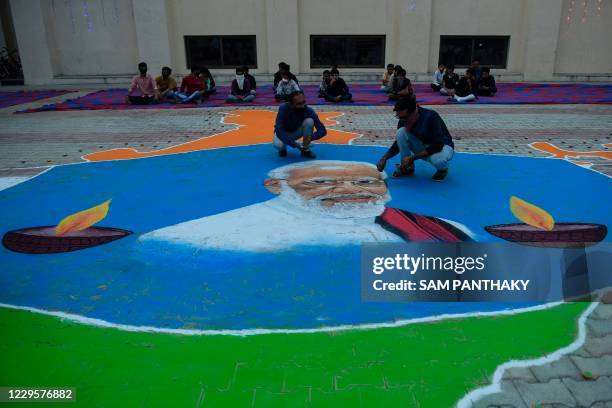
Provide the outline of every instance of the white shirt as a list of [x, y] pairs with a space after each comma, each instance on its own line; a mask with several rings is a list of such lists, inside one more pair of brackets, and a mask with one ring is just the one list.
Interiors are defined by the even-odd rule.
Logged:
[[358, 245], [363, 242], [405, 242], [402, 238], [386, 230], [374, 222], [376, 218], [341, 218], [329, 217], [292, 204], [281, 198], [277, 197], [268, 201], [226, 212], [181, 223], [153, 231], [141, 236], [141, 240], [160, 240], [202, 248], [242, 251], [271, 252], [298, 246], [309, 245], [315, 246], [328, 245], [338, 246], [351, 244]]

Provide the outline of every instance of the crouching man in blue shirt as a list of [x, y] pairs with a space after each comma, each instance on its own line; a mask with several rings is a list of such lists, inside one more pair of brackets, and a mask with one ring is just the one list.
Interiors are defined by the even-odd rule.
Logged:
[[415, 173], [414, 162], [420, 159], [427, 161], [437, 170], [431, 179], [435, 181], [443, 181], [448, 175], [449, 163], [454, 155], [454, 144], [451, 136], [444, 122], [437, 112], [417, 106], [415, 97], [412, 95], [397, 102], [394, 109], [399, 120], [396, 140], [386, 153], [382, 156], [377, 165], [378, 171], [383, 171], [389, 159], [400, 153], [401, 157], [401, 164], [397, 165], [397, 170], [393, 173], [393, 177], [411, 176]]
[[[327, 133], [326, 128], [321, 122], [314, 110], [306, 105], [305, 97], [302, 92], [293, 92], [289, 97], [287, 103], [282, 104], [279, 108], [275, 123], [275, 132], [273, 142], [274, 147], [278, 150], [279, 157], [283, 157], [287, 156], [287, 145], [300, 150], [303, 157], [316, 158], [310, 147], [311, 141], [323, 138]], [[298, 139], [302, 139], [302, 144], [297, 143]]]

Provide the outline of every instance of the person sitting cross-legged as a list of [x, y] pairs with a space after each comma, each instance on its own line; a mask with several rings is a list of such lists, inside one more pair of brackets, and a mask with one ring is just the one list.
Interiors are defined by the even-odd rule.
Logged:
[[236, 76], [233, 80], [231, 86], [231, 92], [225, 101], [228, 103], [233, 103], [250, 102], [255, 99], [255, 95], [251, 93], [251, 84], [249, 80], [245, 78], [243, 69], [244, 68], [240, 67], [236, 69]]
[[441, 89], [443, 85], [443, 79], [445, 72], [445, 68], [444, 64], [440, 63], [438, 66], [438, 70], [437, 70], [433, 73], [431, 87], [434, 91], [439, 92]]
[[477, 99], [476, 81], [475, 79], [473, 70], [470, 68], [467, 69], [465, 74], [460, 80], [456, 88], [455, 94], [453, 98], [458, 102], [469, 102], [473, 101]]
[[138, 64], [139, 75], [134, 77], [128, 89], [128, 92], [125, 99], [126, 103], [136, 105], [147, 105], [158, 101], [159, 97], [157, 86], [155, 81], [151, 75], [147, 74], [147, 65], [144, 61]]
[[251, 94], [256, 95], [256, 87], [257, 89], [256, 81], [255, 77], [249, 73], [249, 68], [246, 64], [245, 66], [244, 64], [243, 69], [245, 79], [249, 81], [251, 88]]
[[397, 170], [393, 173], [393, 177], [412, 176], [415, 171], [414, 162], [421, 159], [427, 161], [437, 170], [432, 178], [435, 182], [444, 180], [448, 174], [449, 163], [454, 155], [454, 144], [451, 136], [444, 122], [437, 112], [416, 105], [416, 97], [412, 96], [399, 100], [395, 105], [394, 110], [399, 120], [395, 142], [379, 160], [377, 165], [378, 171], [383, 171], [389, 159], [400, 153], [401, 157], [401, 164], [397, 165]]
[[276, 90], [279, 83], [282, 79], [282, 73], [286, 71], [287, 72], [289, 73], [289, 79], [292, 79], [298, 86], [299, 88], [299, 82], [296, 76], [292, 73], [291, 74], [290, 65], [284, 62], [280, 62], [278, 65], [278, 71], [274, 74], [273, 81], [273, 90], [276, 94]]
[[395, 74], [393, 79], [390, 93], [388, 95], [389, 99], [393, 100], [397, 100], [413, 95], [413, 90], [410, 79], [406, 78], [406, 71], [401, 67]]
[[324, 96], [326, 101], [331, 102], [352, 102], [352, 96], [346, 83], [339, 75], [339, 70], [331, 70], [331, 77], [329, 85], [327, 88]]
[[394, 73], [394, 68], [395, 68], [394, 64], [389, 63], [391, 64], [388, 64], [383, 74], [381, 89], [382, 91], [389, 92], [391, 89], [391, 80]]
[[[292, 93], [289, 97], [287, 102], [280, 106], [276, 118], [274, 130], [273, 145], [278, 151], [279, 156], [283, 157], [287, 156], [287, 146], [301, 150], [301, 156], [311, 158], [316, 158], [310, 147], [312, 141], [322, 139], [327, 133], [326, 129], [313, 109], [306, 105], [306, 100], [304, 94], [300, 91]], [[297, 141], [302, 138], [301, 146]]]
[[180, 99], [181, 103], [199, 103], [209, 95], [206, 91], [208, 90], [207, 85], [202, 77], [200, 68], [196, 67], [191, 67], [191, 74], [183, 78], [180, 88], [180, 92], [176, 93], [176, 96]]
[[162, 68], [160, 76], [156, 77], [155, 81], [158, 88], [159, 96], [160, 100], [163, 99], [175, 99], [178, 88], [175, 78], [171, 75], [172, 71], [168, 66]]
[[490, 73], [490, 67], [482, 67], [481, 77], [478, 82], [477, 89], [477, 94], [481, 96], [494, 96], [497, 91], [496, 83], [494, 77]]
[[209, 96], [217, 93], [217, 89], [215, 81], [213, 76], [209, 69], [205, 67], [201, 67], [201, 77], [205, 84], [206, 91], [205, 92], [207, 97]]
[[278, 101], [286, 101], [290, 98], [288, 97], [295, 92], [300, 92], [300, 89], [298, 85], [291, 77], [292, 75], [289, 71], [285, 70], [286, 71], [281, 72], [281, 79], [276, 87], [275, 98]]
[[322, 74], [321, 85], [320, 83], [318, 97], [320, 98], [324, 98], [327, 92], [327, 87], [328, 89], [331, 79], [331, 74], [330, 70], [324, 70]]
[[455, 93], [456, 86], [459, 81], [459, 77], [454, 71], [454, 64], [450, 64], [446, 66], [446, 70], [444, 76], [443, 75], [442, 87], [440, 90], [440, 94], [450, 96], [448, 97], [453, 97]]

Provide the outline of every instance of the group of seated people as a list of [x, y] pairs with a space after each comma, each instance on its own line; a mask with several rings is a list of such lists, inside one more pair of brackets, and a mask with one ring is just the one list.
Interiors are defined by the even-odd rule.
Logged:
[[[191, 67], [191, 73], [183, 78], [179, 88], [175, 79], [171, 74], [172, 70], [168, 67], [163, 67], [160, 75], [154, 79], [147, 72], [148, 68], [146, 62], [141, 62], [138, 66], [139, 74], [132, 81], [128, 89], [128, 93], [126, 97], [126, 102], [135, 105], [144, 105], [156, 103], [162, 100], [179, 103], [199, 103], [217, 93], [217, 88], [213, 76], [206, 67]], [[236, 68], [236, 77], [232, 81], [230, 93], [226, 99], [227, 103], [249, 102], [256, 98], [256, 79], [250, 74], [247, 66]]]
[[388, 64], [386, 69], [383, 74], [381, 90], [387, 93], [390, 100], [397, 100], [414, 95], [414, 93], [410, 79], [406, 77], [406, 72], [401, 65]]
[[[126, 102], [135, 105], [144, 105], [158, 102], [163, 99], [177, 103], [199, 103], [217, 92], [215, 81], [209, 70], [204, 67], [192, 67], [190, 74], [184, 77], [179, 88], [170, 67], [163, 67], [160, 75], [154, 79], [147, 72], [147, 63], [141, 62], [138, 66], [139, 74], [132, 81], [129, 87]], [[449, 97], [449, 101], [466, 102], [475, 100], [480, 96], [494, 96], [497, 91], [495, 81], [488, 67], [481, 68], [478, 60], [474, 60], [461, 79], [454, 71], [454, 65], [439, 64], [438, 69], [433, 75], [431, 86], [433, 90]], [[345, 81], [340, 75], [337, 65], [332, 65], [330, 70], [324, 70], [319, 88], [319, 97], [333, 103], [344, 102], [352, 102], [352, 95]], [[410, 79], [406, 77], [406, 70], [399, 65], [388, 64], [383, 74], [381, 90], [387, 93], [390, 100], [397, 100], [412, 96], [414, 92]], [[255, 78], [249, 74], [248, 66], [235, 68], [236, 75], [231, 84], [230, 92], [226, 99], [227, 103], [252, 102], [257, 95]], [[292, 73], [288, 64], [281, 61], [278, 71], [274, 75], [273, 90], [276, 101], [287, 101], [291, 94], [301, 91], [297, 77]]]
[[480, 96], [494, 96], [497, 91], [497, 89], [494, 77], [490, 73], [490, 68], [486, 67], [480, 67], [479, 60], [474, 60], [463, 76], [460, 78], [458, 74], [454, 73], [454, 64], [447, 64], [439, 63], [438, 69], [433, 75], [431, 86], [433, 90], [441, 94], [449, 97], [449, 101], [466, 102], [474, 101]]

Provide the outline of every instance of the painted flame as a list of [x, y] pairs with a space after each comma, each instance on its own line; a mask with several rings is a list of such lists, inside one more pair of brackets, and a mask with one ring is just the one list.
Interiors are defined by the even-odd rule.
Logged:
[[56, 226], [55, 231], [56, 236], [62, 236], [72, 232], [84, 230], [100, 221], [106, 217], [109, 209], [110, 199], [96, 206], [71, 215], [61, 220], [61, 222]]
[[534, 205], [514, 196], [510, 197], [510, 208], [515, 217], [526, 224], [549, 231], [553, 229], [555, 224], [553, 217], [546, 211]]

